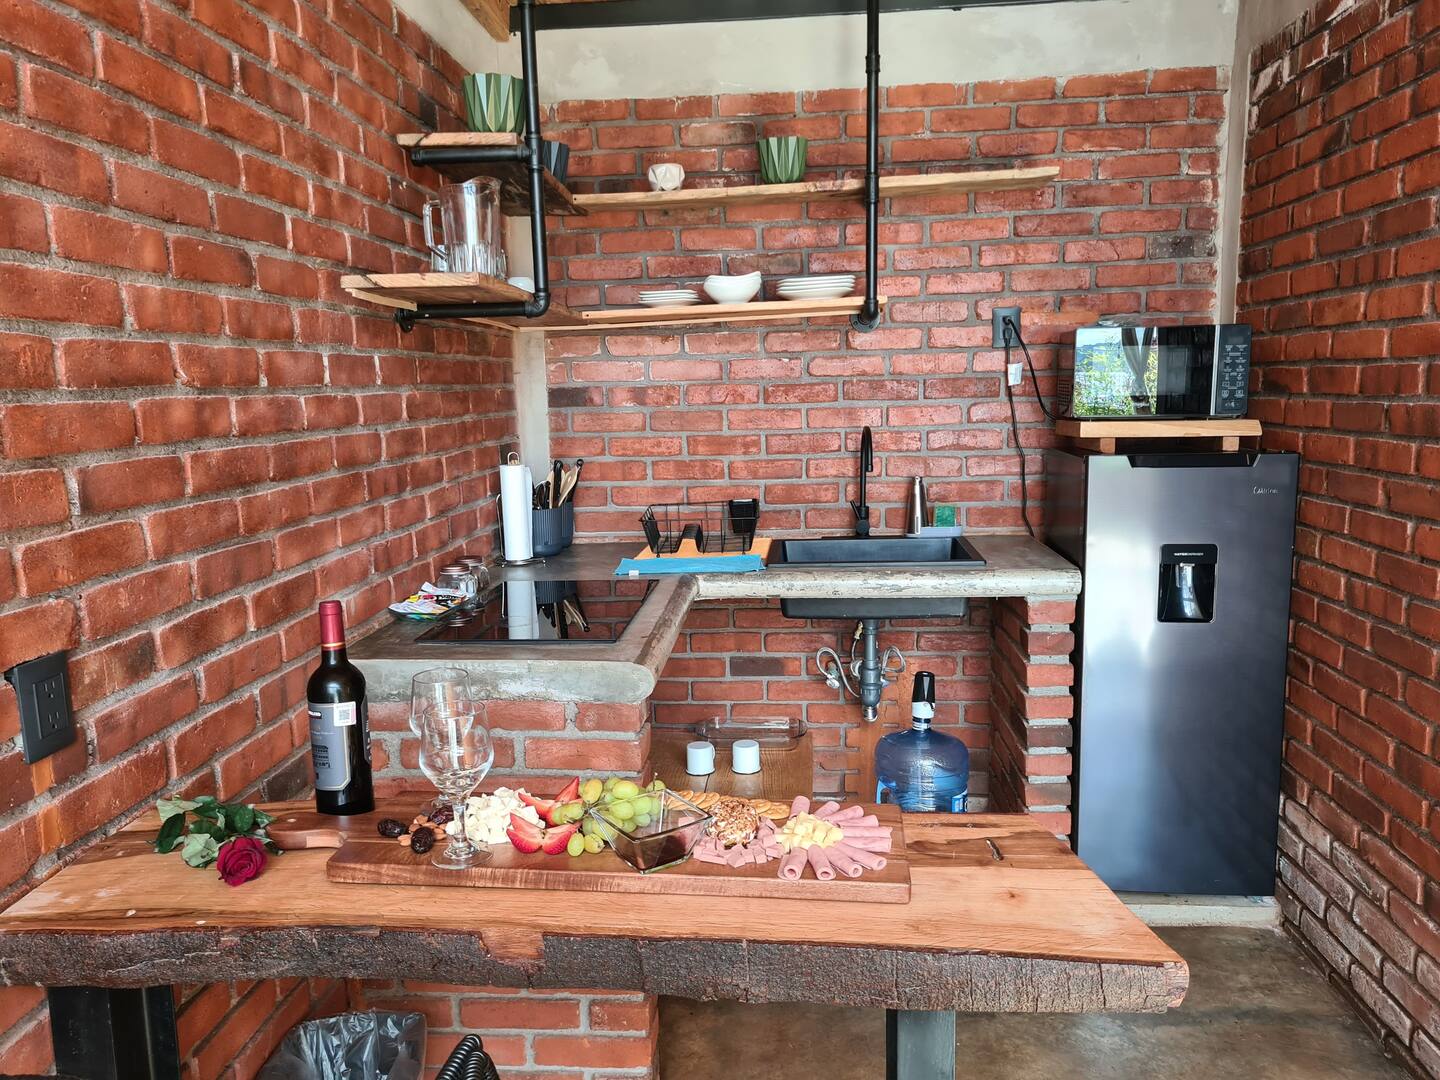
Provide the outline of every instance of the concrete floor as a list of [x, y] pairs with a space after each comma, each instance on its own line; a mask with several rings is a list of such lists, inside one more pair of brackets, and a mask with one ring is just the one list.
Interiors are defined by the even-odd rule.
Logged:
[[[1290, 941], [1272, 930], [1222, 927], [1178, 927], [1156, 930], [1191, 966], [1191, 986], [1183, 1006], [1164, 1015], [1124, 1016], [1002, 1015], [960, 1016], [957, 1033], [957, 1077], [963, 1080], [1211, 1080], [1227, 1076], [1254, 1080], [1404, 1080], [1409, 1074], [1384, 1056], [1367, 1030]], [[745, 1005], [666, 999], [661, 1002], [660, 1080], [875, 1080], [885, 1074], [883, 1012], [808, 1005]], [[824, 1048], [807, 1058], [805, 1047]]]

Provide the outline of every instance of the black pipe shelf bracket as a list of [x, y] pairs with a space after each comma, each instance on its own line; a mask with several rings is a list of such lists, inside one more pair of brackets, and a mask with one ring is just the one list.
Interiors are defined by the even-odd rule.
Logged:
[[[534, 293], [529, 301], [422, 305], [397, 311], [394, 318], [403, 332], [411, 331], [418, 320], [518, 318], [539, 319], [548, 312], [551, 302], [548, 275], [544, 172], [541, 144], [535, 36], [535, 0], [518, 0], [517, 9], [522, 52], [526, 123], [524, 138], [515, 146], [453, 147], [410, 146], [408, 155], [414, 165], [487, 164], [517, 162], [527, 166], [533, 264]], [[879, 129], [879, 30], [880, 0], [866, 0], [866, 105], [867, 111], [865, 184], [863, 194], [866, 216], [865, 247], [866, 278], [865, 295], [860, 311], [851, 316], [851, 327], [866, 333], [877, 328], [881, 318], [878, 285]]]
[[878, 296], [879, 114], [879, 75], [880, 71], [879, 26], [880, 0], [867, 0], [866, 92], [867, 96], [866, 168], [864, 197], [866, 216], [866, 294], [861, 310], [851, 317], [852, 329], [862, 332], [873, 331], [879, 325], [880, 315]]
[[426, 305], [396, 311], [395, 320], [401, 331], [410, 332], [418, 320], [515, 318], [538, 319], [546, 315], [552, 303], [549, 289], [544, 177], [535, 37], [534, 0], [518, 0], [525, 104], [525, 135], [516, 146], [466, 147], [410, 147], [410, 160], [417, 165], [518, 162], [527, 167], [534, 291], [529, 301]]

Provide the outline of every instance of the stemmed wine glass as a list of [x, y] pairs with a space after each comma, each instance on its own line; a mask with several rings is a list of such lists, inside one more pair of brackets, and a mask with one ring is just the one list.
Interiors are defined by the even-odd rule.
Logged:
[[[424, 670], [413, 676], [409, 722], [412, 730], [419, 737], [422, 733], [422, 719], [425, 712], [432, 708], [445, 712], [471, 711], [476, 707], [477, 697], [466, 670], [456, 666], [443, 666]], [[431, 816], [445, 804], [438, 798], [421, 808], [421, 812]]]
[[453, 807], [455, 828], [451, 841], [443, 850], [437, 849], [432, 859], [433, 865], [445, 869], [462, 869], [490, 858], [488, 847], [474, 845], [466, 835], [465, 802], [489, 771], [494, 761], [494, 746], [474, 705], [447, 709], [431, 707], [422, 712], [420, 723], [419, 767], [436, 787], [445, 803]]

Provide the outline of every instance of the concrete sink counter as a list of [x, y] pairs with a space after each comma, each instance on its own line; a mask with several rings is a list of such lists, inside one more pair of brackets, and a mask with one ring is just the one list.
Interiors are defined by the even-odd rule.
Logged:
[[[415, 639], [430, 625], [399, 619], [362, 639], [350, 649], [350, 657], [364, 672], [372, 701], [408, 701], [412, 675], [426, 668], [450, 664], [467, 668], [483, 697], [500, 700], [643, 703], [648, 700], [693, 602], [715, 599], [843, 598], [885, 596], [1070, 599], [1080, 595], [1081, 571], [1059, 555], [1026, 534], [968, 535], [987, 565], [975, 568], [934, 565], [775, 565], [755, 574], [718, 573], [656, 577], [650, 593], [617, 642], [588, 645], [418, 645]], [[494, 568], [494, 581], [612, 580], [617, 562], [643, 548], [643, 539], [620, 542], [580, 543], [536, 566]]]

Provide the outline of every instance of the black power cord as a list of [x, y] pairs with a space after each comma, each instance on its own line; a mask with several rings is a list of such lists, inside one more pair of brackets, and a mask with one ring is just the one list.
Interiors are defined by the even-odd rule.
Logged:
[[1024, 448], [1021, 439], [1013, 388], [1009, 377], [1012, 340], [1020, 346], [1029, 369], [1036, 399], [1045, 417], [1053, 422], [1056, 418], [1046, 405], [1040, 392], [1035, 366], [1014, 319], [1008, 316], [1002, 319], [1004, 338], [1005, 384], [1010, 413], [1012, 433], [1019, 461], [1022, 517], [1028, 533], [1033, 539], [1036, 534], [1029, 515], [1028, 492], [1028, 472]]

